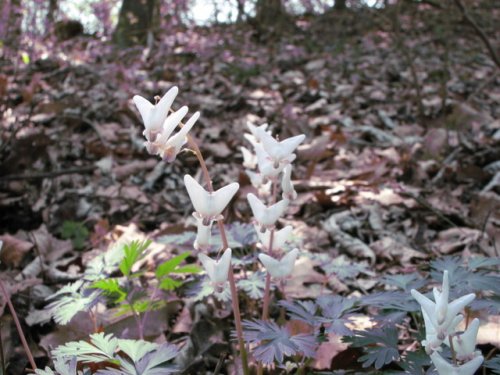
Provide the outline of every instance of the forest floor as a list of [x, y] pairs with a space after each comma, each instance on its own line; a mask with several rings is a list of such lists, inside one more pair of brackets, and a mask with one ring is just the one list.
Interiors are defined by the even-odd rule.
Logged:
[[[251, 213], [244, 196], [253, 189], [243, 170], [240, 146], [249, 146], [243, 136], [248, 122], [258, 125], [267, 122], [281, 139], [302, 133], [308, 137], [299, 150], [293, 176], [298, 196], [283, 223], [292, 225], [304, 256], [287, 288], [287, 296], [299, 299], [317, 297], [325, 288], [343, 296], [353, 296], [385, 289], [380, 277], [428, 270], [429, 262], [442, 256], [456, 256], [465, 261], [473, 256], [500, 257], [500, 81], [498, 70], [478, 36], [456, 14], [443, 21], [436, 11], [424, 8], [421, 14], [404, 14], [400, 16], [401, 32], [395, 32], [390, 16], [377, 11], [349, 12], [299, 20], [295, 29], [281, 36], [260, 34], [248, 25], [228, 25], [163, 32], [152, 49], [138, 47], [119, 51], [90, 37], [75, 38], [47, 49], [47, 57], [33, 60], [28, 64], [3, 64], [0, 71], [1, 120], [0, 159], [0, 227], [2, 280], [7, 283], [35, 354], [42, 361], [50, 347], [88, 335], [89, 325], [79, 319], [62, 328], [39, 317], [48, 297], [68, 282], [79, 279], [87, 262], [120, 238], [153, 240], [157, 260], [190, 249], [195, 230], [191, 205], [182, 180], [184, 174], [200, 174], [193, 153], [183, 151], [171, 165], [147, 154], [143, 146], [141, 119], [131, 99], [136, 93], [151, 100], [175, 85], [180, 89], [174, 106], [188, 105], [191, 113], [199, 109], [202, 115], [192, 132], [207, 160], [215, 188], [236, 180], [242, 186], [226, 217], [235, 238], [249, 228]], [[27, 365], [9, 315], [3, 314], [1, 326], [5, 352], [14, 374]], [[193, 321], [182, 302], [170, 317], [173, 340], [190, 331]], [[346, 350], [344, 344], [327, 344], [312, 367], [329, 370], [332, 357]], [[500, 345], [499, 319], [491, 315], [489, 329], [478, 342], [491, 348]], [[356, 368], [357, 355], [337, 359], [337, 368]], [[495, 41], [494, 26], [481, 19], [488, 36]], [[126, 324], [113, 317], [116, 330]]]

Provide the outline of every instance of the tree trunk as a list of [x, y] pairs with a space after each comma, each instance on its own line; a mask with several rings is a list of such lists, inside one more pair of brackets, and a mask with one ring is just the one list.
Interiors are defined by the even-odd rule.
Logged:
[[284, 10], [283, 5], [281, 0], [257, 0], [256, 7], [256, 22], [260, 25], [264, 27], [268, 27], [276, 25], [277, 21], [281, 20], [286, 14]]
[[337, 10], [343, 10], [347, 8], [346, 4], [346, 0], [335, 0], [334, 5], [334, 9]]
[[58, 9], [58, 0], [49, 0], [49, 4], [47, 16], [47, 29], [45, 30], [50, 30], [50, 29], [53, 25], [54, 21], [55, 21]]
[[148, 38], [148, 34], [152, 33], [152, 30], [154, 22], [155, 11], [157, 11], [156, 0], [123, 0], [119, 15], [118, 23], [113, 35], [113, 39], [116, 44], [121, 47], [126, 47], [137, 44], [146, 44]]
[[21, 4], [21, 0], [10, 0], [3, 3], [1, 7], [2, 15], [6, 15], [6, 19], [1, 19], [0, 21], [3, 23], [2, 32], [3, 35], [0, 35], [4, 40], [4, 44], [7, 50], [16, 49], [19, 47], [20, 40], [22, 33], [22, 22], [23, 16]]

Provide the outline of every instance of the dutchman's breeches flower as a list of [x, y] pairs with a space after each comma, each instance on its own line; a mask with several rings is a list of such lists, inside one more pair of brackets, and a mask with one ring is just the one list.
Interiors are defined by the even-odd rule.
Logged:
[[193, 215], [197, 221], [197, 233], [196, 238], [194, 244], [194, 248], [197, 250], [206, 250], [210, 249], [211, 231], [213, 222], [211, 219], [207, 225], [204, 222], [204, 218], [196, 212], [194, 212]]
[[259, 199], [259, 198], [252, 193], [248, 193], [247, 198], [249, 203], [255, 219], [261, 230], [262, 231], [273, 228], [278, 219], [283, 215], [286, 210], [288, 206], [289, 202], [288, 200], [282, 200], [268, 207], [263, 203]]
[[229, 269], [231, 262], [232, 250], [228, 247], [218, 261], [212, 259], [204, 254], [198, 254], [198, 257], [202, 264], [216, 290], [223, 288], [226, 283], [228, 279]]
[[[463, 320], [463, 316], [458, 313], [475, 298], [474, 294], [465, 295], [457, 299], [450, 303], [448, 301], [450, 288], [448, 271], [444, 271], [441, 291], [434, 287], [433, 292], [435, 303], [414, 289], [411, 292], [412, 296], [418, 301], [421, 307], [426, 329], [426, 339], [422, 343], [440, 375], [473, 375], [482, 363], [483, 359], [479, 351], [475, 351], [476, 338], [479, 326], [479, 319], [474, 319], [465, 332], [460, 335], [456, 336], [455, 335], [457, 325]], [[439, 355], [440, 347], [443, 342], [447, 345], [450, 345], [450, 339], [453, 344], [452, 349], [455, 354], [454, 358], [461, 362], [468, 361], [459, 365], [450, 363]]]
[[294, 249], [278, 260], [274, 259], [274, 258], [266, 254], [259, 254], [258, 257], [263, 264], [267, 271], [273, 278], [278, 279], [283, 279], [287, 277], [292, 273], [294, 266], [296, 260], [299, 253], [299, 249]]
[[[280, 230], [274, 231], [273, 236], [272, 249], [275, 251], [282, 251], [285, 245], [290, 239], [293, 231], [293, 227], [289, 224]], [[267, 230], [264, 232], [261, 231], [260, 228], [256, 227], [256, 231], [263, 250], [269, 252], [268, 246], [269, 246], [271, 235], [271, 231]]]
[[301, 134], [284, 140], [280, 142], [270, 135], [264, 132], [260, 132], [260, 138], [264, 149], [269, 156], [273, 162], [276, 169], [280, 164], [288, 164], [290, 156], [294, 153], [295, 149], [304, 141], [305, 135]]
[[284, 199], [293, 200], [297, 199], [297, 194], [291, 181], [292, 166], [291, 164], [284, 166], [283, 173], [282, 182], [281, 187], [282, 185], [282, 195]]
[[231, 200], [239, 189], [239, 183], [232, 183], [214, 192], [209, 192], [202, 187], [194, 178], [189, 175], [185, 175], [184, 180], [187, 191], [195, 210], [203, 220], [203, 224], [207, 226], [212, 221], [222, 218], [221, 214]]

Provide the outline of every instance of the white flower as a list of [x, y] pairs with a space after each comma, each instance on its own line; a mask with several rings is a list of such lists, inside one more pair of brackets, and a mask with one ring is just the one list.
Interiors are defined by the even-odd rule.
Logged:
[[141, 115], [145, 128], [143, 133], [148, 141], [153, 141], [158, 133], [161, 132], [163, 124], [169, 112], [171, 106], [178, 93], [178, 89], [175, 85], [160, 99], [158, 103], [154, 105], [146, 99], [138, 95], [133, 96], [133, 100]]
[[249, 139], [249, 141], [253, 144], [255, 143], [252, 141], [254, 140], [257, 143], [260, 143], [261, 141], [262, 134], [270, 134], [270, 133], [267, 129], [268, 125], [269, 124], [265, 123], [259, 126], [255, 126], [249, 122], [246, 124], [250, 131], [253, 138], [253, 140]]
[[476, 357], [470, 361], [463, 364], [459, 366], [455, 366], [451, 364], [440, 356], [436, 351], [430, 355], [431, 359], [439, 374], [440, 375], [473, 375], [483, 362], [484, 358], [481, 356]]
[[282, 141], [278, 141], [272, 136], [264, 132], [260, 132], [260, 139], [262, 143], [264, 149], [274, 163], [276, 168], [277, 168], [279, 164], [284, 163], [286, 164], [290, 162], [290, 158], [293, 153], [300, 143], [304, 141], [306, 135], [303, 134], [288, 138]]
[[282, 185], [283, 198], [286, 199], [293, 200], [297, 198], [297, 194], [291, 181], [292, 166], [289, 164], [284, 167], [283, 172], [282, 182], [281, 187]]
[[294, 249], [288, 253], [279, 261], [265, 254], [259, 254], [258, 257], [265, 267], [267, 271], [273, 278], [280, 279], [286, 278], [288, 276], [292, 273], [299, 251], [298, 249]]
[[193, 215], [197, 221], [197, 233], [196, 238], [194, 244], [194, 248], [197, 250], [207, 250], [210, 248], [211, 232], [213, 220], [209, 220], [208, 224], [205, 224], [202, 216], [195, 212]]
[[216, 220], [220, 219], [220, 214], [225, 208], [236, 193], [239, 188], [239, 183], [232, 183], [214, 192], [207, 192], [194, 178], [189, 175], [185, 175], [184, 178], [185, 185], [195, 210], [203, 218], [203, 222], [206, 226], [212, 220]]
[[[260, 144], [259, 144], [254, 147], [256, 153], [258, 166], [259, 171], [265, 180], [269, 179], [273, 179], [280, 174], [286, 165], [285, 163], [278, 164], [277, 165]], [[296, 154], [292, 154], [287, 158], [287, 163], [291, 163], [295, 158]]]
[[[166, 137], [163, 133], [158, 136], [156, 140], [153, 144], [157, 150], [157, 154], [161, 156], [164, 161], [172, 162], [180, 151], [182, 147], [187, 141], [187, 133], [189, 132], [200, 116], [200, 112], [196, 112], [177, 133], [173, 136], [169, 138], [171, 131]], [[178, 111], [177, 112], [168, 117], [164, 124], [166, 124], [170, 117], [174, 116]]]
[[417, 291], [413, 289], [411, 291], [412, 296], [414, 297], [421, 306], [422, 310], [427, 314], [429, 322], [434, 330], [438, 340], [444, 340], [450, 333], [454, 329], [453, 325], [456, 321], [457, 314], [468, 304], [474, 300], [475, 296], [474, 294], [468, 294], [457, 299], [450, 303], [448, 303], [449, 290], [448, 271], [444, 271], [442, 287], [441, 292], [436, 288], [432, 289], [436, 302], [434, 302]]
[[232, 251], [229, 247], [220, 258], [217, 262], [204, 254], [199, 254], [198, 257], [201, 262], [211, 281], [215, 286], [223, 286], [226, 282], [228, 278], [229, 269], [231, 262]]
[[246, 168], [251, 169], [255, 169], [257, 165], [257, 157], [249, 150], [245, 147], [241, 146], [240, 148], [242, 152], [243, 158], [243, 166]]
[[288, 206], [288, 200], [282, 200], [268, 207], [257, 198], [253, 193], [249, 193], [247, 196], [248, 201], [252, 210], [254, 216], [261, 229], [272, 228], [276, 222], [284, 213]]
[[479, 355], [480, 353], [479, 351], [475, 351], [477, 335], [478, 333], [480, 323], [479, 319], [475, 318], [469, 325], [467, 329], [461, 334], [457, 336], [452, 336], [453, 347], [456, 353], [457, 359], [462, 361], [469, 360]]
[[446, 328], [441, 330], [442, 334], [438, 338], [438, 334], [434, 325], [432, 321], [424, 309], [422, 312], [424, 320], [426, 333], [426, 339], [422, 341], [422, 344], [425, 348], [427, 354], [430, 354], [436, 350], [441, 351], [440, 347], [443, 342], [448, 343], [448, 340], [445, 340], [449, 335], [454, 333], [457, 326], [463, 319], [463, 315], [460, 314], [456, 316]]
[[266, 197], [271, 195], [272, 183], [272, 181], [270, 180], [265, 181], [260, 173], [257, 173], [250, 170], [245, 170], [245, 172], [250, 179], [252, 186], [256, 188], [258, 191], [258, 195], [262, 197]]
[[[277, 231], [274, 231], [273, 236], [273, 240], [272, 247], [273, 251], [279, 251], [284, 249], [285, 245], [289, 241], [293, 231], [293, 226], [289, 225]], [[269, 248], [270, 239], [271, 235], [271, 231], [267, 230], [265, 232], [261, 232], [257, 227], [256, 230], [257, 234], [264, 250], [269, 251], [268, 246]]]

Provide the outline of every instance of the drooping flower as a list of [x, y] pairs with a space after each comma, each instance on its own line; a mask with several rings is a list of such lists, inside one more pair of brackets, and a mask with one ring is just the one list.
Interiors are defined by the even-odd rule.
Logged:
[[481, 352], [475, 350], [476, 345], [476, 341], [480, 323], [479, 319], [474, 318], [467, 328], [463, 333], [457, 336], [452, 336], [453, 347], [456, 353], [457, 359], [461, 361], [468, 361], [481, 354]]
[[246, 168], [251, 169], [255, 169], [257, 165], [257, 157], [250, 150], [245, 147], [241, 146], [240, 148], [242, 152], [243, 160], [243, 166]]
[[[196, 112], [186, 123], [174, 136], [170, 137], [171, 132], [167, 135], [168, 132], [160, 134], [157, 138], [153, 145], [157, 151], [156, 153], [162, 157], [162, 159], [168, 162], [172, 162], [180, 151], [182, 147], [187, 141], [187, 135], [196, 122], [200, 116], [200, 112]], [[171, 116], [168, 117], [165, 123], [166, 123]]]
[[207, 192], [194, 178], [189, 175], [184, 175], [184, 182], [190, 198], [195, 210], [203, 219], [203, 224], [208, 225], [213, 220], [217, 220], [221, 218], [221, 213], [225, 208], [236, 193], [239, 188], [239, 183], [232, 183], [221, 188], [214, 192]]
[[425, 310], [422, 309], [422, 314], [424, 319], [426, 335], [426, 339], [422, 341], [422, 344], [425, 348], [427, 354], [430, 354], [436, 350], [439, 351], [442, 349], [440, 347], [443, 342], [447, 343], [446, 339], [449, 335], [454, 333], [457, 326], [463, 319], [463, 315], [460, 314], [455, 317], [445, 328], [440, 331], [441, 333], [439, 337], [435, 327], [432, 321], [428, 315]]
[[197, 233], [196, 238], [194, 244], [194, 248], [197, 250], [207, 250], [210, 248], [211, 232], [213, 220], [209, 220], [207, 224], [204, 223], [204, 219], [199, 213], [195, 212], [193, 214], [197, 222]]
[[[285, 163], [280, 163], [276, 164], [273, 160], [260, 144], [259, 144], [254, 147], [256, 153], [257, 159], [258, 169], [264, 180], [272, 180], [276, 178], [283, 170], [286, 165]], [[290, 163], [295, 159], [296, 154], [292, 154], [288, 157], [287, 162]]]
[[448, 272], [445, 269], [443, 276], [442, 290], [440, 291], [436, 288], [433, 289], [435, 303], [414, 289], [411, 290], [411, 294], [421, 306], [422, 309], [427, 315], [428, 320], [435, 332], [437, 339], [442, 341], [454, 330], [454, 325], [457, 321], [457, 314], [468, 304], [474, 300], [475, 296], [473, 293], [461, 297], [448, 304], [449, 290]]
[[[279, 251], [284, 249], [285, 245], [289, 241], [293, 231], [293, 227], [289, 224], [280, 230], [274, 231], [273, 235], [273, 239], [272, 246], [273, 251]], [[263, 232], [257, 228], [256, 229], [257, 234], [264, 250], [269, 251], [268, 246], [269, 248], [270, 239], [271, 235], [271, 231], [267, 230]]]
[[294, 249], [278, 260], [266, 254], [259, 254], [258, 257], [265, 267], [267, 271], [273, 278], [278, 279], [282, 279], [288, 277], [292, 273], [294, 266], [296, 260], [299, 253], [299, 249]]
[[170, 108], [178, 93], [178, 88], [174, 86], [154, 105], [142, 96], [136, 95], [132, 98], [139, 111], [143, 121], [145, 128], [143, 133], [148, 141], [152, 142], [156, 139], [156, 135], [161, 132], [165, 120], [170, 110]]
[[254, 217], [262, 230], [269, 229], [273, 227], [278, 219], [283, 215], [288, 206], [289, 201], [285, 200], [282, 200], [268, 207], [256, 197], [253, 193], [250, 193], [246, 196], [252, 210]]
[[270, 180], [264, 181], [263, 176], [259, 173], [254, 172], [250, 170], [246, 170], [245, 172], [250, 179], [252, 186], [255, 187], [258, 191], [259, 196], [264, 197], [270, 196], [271, 195], [272, 183]]
[[473, 375], [481, 365], [484, 359], [482, 356], [475, 357], [475, 358], [459, 366], [456, 366], [450, 363], [443, 358], [441, 356], [438, 352], [435, 352], [430, 355], [431, 359], [439, 374], [440, 375]]
[[229, 269], [231, 262], [232, 251], [229, 247], [220, 258], [220, 259], [216, 261], [204, 254], [200, 253], [198, 257], [202, 264], [210, 279], [214, 286], [218, 287], [222, 286], [226, 283], [228, 279]]
[[304, 141], [305, 135], [303, 134], [288, 138], [280, 142], [271, 135], [264, 132], [260, 132], [260, 137], [263, 147], [266, 152], [272, 160], [276, 168], [282, 163], [286, 164], [290, 163], [290, 158], [294, 155], [292, 160], [295, 159], [295, 155], [293, 154], [298, 145]]
[[282, 189], [282, 194], [284, 199], [286, 199], [293, 200], [297, 198], [297, 194], [291, 181], [291, 178], [292, 168], [291, 164], [289, 164], [284, 167], [283, 171], [282, 184], [281, 183]]
[[251, 133], [250, 135], [254, 138], [249, 139], [249, 137], [246, 138], [254, 145], [261, 142], [262, 133], [269, 134], [271, 133], [267, 130], [268, 125], [269, 124], [265, 123], [259, 126], [256, 126], [248, 122], [247, 125]]

